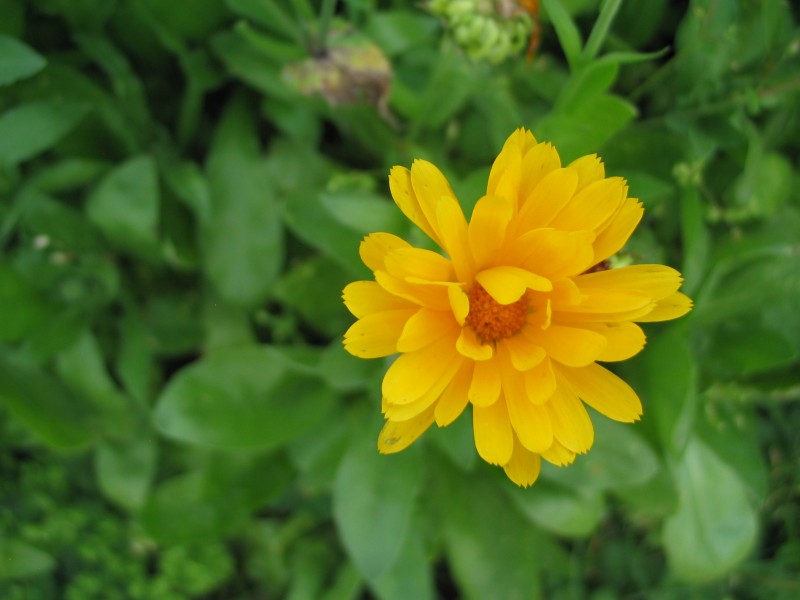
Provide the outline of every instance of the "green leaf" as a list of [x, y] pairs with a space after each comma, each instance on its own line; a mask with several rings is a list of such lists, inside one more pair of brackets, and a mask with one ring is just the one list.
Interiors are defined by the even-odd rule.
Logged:
[[5, 35], [0, 35], [0, 86], [5, 86], [33, 75], [45, 67], [46, 61], [43, 57], [30, 47], [16, 39]]
[[536, 484], [534, 489], [508, 488], [508, 493], [515, 506], [532, 522], [543, 529], [560, 536], [582, 538], [591, 534], [606, 515], [606, 505], [601, 493], [591, 490], [572, 489], [540, 479]]
[[266, 297], [283, 263], [283, 237], [274, 194], [274, 184], [268, 179], [261, 153], [253, 113], [243, 100], [233, 100], [226, 109], [215, 133], [210, 154], [206, 165], [211, 194], [209, 218], [203, 225], [204, 271], [224, 299], [233, 305], [247, 307], [258, 306]]
[[434, 589], [430, 558], [424, 542], [424, 530], [419, 526], [421, 518], [412, 519], [412, 526], [405, 539], [405, 543], [400, 552], [399, 557], [392, 567], [370, 582], [370, 586], [380, 600], [433, 600], [436, 596]]
[[575, 70], [579, 65], [583, 44], [579, 30], [564, 6], [560, 0], [542, 0], [542, 5], [547, 16], [552, 23], [555, 30], [563, 51], [572, 70]]
[[322, 206], [339, 222], [364, 235], [373, 232], [386, 232], [402, 236], [408, 231], [408, 221], [394, 203], [389, 200], [388, 195], [383, 196], [367, 190], [344, 188], [322, 192], [321, 198]]
[[95, 434], [93, 409], [81, 398], [74, 396], [55, 378], [37, 366], [7, 351], [2, 351], [0, 355], [0, 399], [6, 406], [11, 414], [21, 421], [46, 443], [56, 448], [71, 448], [86, 444]]
[[219, 455], [213, 457], [203, 468], [173, 477], [161, 483], [148, 498], [140, 514], [142, 524], [148, 533], [163, 544], [177, 544], [193, 542], [207, 543], [235, 530], [246, 522], [251, 512], [267, 504], [284, 492], [292, 477], [292, 471], [283, 455]]
[[665, 522], [663, 537], [668, 560], [672, 570], [677, 577], [689, 581], [707, 581], [723, 576], [748, 555], [757, 538], [757, 516], [747, 498], [744, 486], [736, 472], [726, 464], [699, 439], [691, 439], [684, 454], [675, 466], [675, 475], [678, 486], [680, 500], [677, 512]]
[[538, 124], [536, 134], [538, 139], [552, 141], [557, 148], [565, 164], [583, 155], [595, 152], [607, 141], [626, 126], [637, 115], [637, 109], [633, 104], [619, 97], [607, 94], [602, 94], [587, 98], [577, 106], [569, 107], [569, 112], [559, 110], [550, 113]]
[[597, 55], [603, 44], [616, 15], [622, 3], [622, 0], [604, 0], [601, 5], [599, 15], [588, 38], [582, 54], [582, 60], [588, 62], [594, 59]]
[[38, 100], [18, 105], [0, 115], [0, 165], [15, 166], [49, 149], [71, 130], [76, 127], [88, 113], [88, 106], [83, 103], [59, 99]]
[[50, 315], [50, 309], [40, 293], [21, 275], [14, 269], [6, 264], [0, 264], [0, 309], [0, 341], [17, 341], [22, 339], [31, 331], [44, 323]]
[[0, 537], [0, 581], [29, 578], [41, 576], [53, 570], [57, 562], [48, 554], [26, 542]]
[[423, 14], [419, 11], [403, 10], [384, 10], [370, 12], [367, 22], [364, 27], [364, 32], [379, 45], [388, 57], [402, 56], [404, 52], [418, 49], [422, 46], [430, 46], [436, 39], [437, 26], [436, 20], [429, 15]]
[[198, 445], [229, 448], [274, 447], [285, 443], [309, 429], [326, 416], [334, 401], [333, 393], [323, 382], [291, 366], [280, 352], [267, 346], [222, 349], [183, 369], [169, 381], [158, 400], [154, 417], [157, 428], [167, 436]]
[[94, 406], [98, 413], [103, 415], [107, 427], [117, 432], [122, 428], [130, 426], [131, 408], [127, 398], [118, 390], [108, 371], [105, 360], [96, 338], [89, 330], [85, 330], [71, 345], [60, 352], [56, 360], [56, 369], [61, 379], [74, 394], [84, 398]]
[[680, 455], [689, 439], [693, 428], [697, 403], [697, 387], [698, 367], [688, 342], [685, 325], [669, 326], [657, 335], [649, 337], [646, 350], [625, 365], [624, 370], [642, 400], [644, 411], [642, 425], [653, 430], [656, 438], [669, 453]]
[[684, 259], [681, 271], [684, 278], [683, 292], [691, 296], [697, 291], [705, 276], [706, 272], [711, 241], [705, 222], [704, 207], [696, 187], [692, 186], [684, 189], [681, 195], [681, 230], [684, 247], [683, 255]]
[[351, 321], [349, 314], [341, 301], [341, 292], [351, 276], [330, 259], [322, 257], [314, 257], [296, 265], [277, 282], [273, 291], [275, 298], [298, 313], [303, 320], [317, 331], [330, 338], [339, 336], [348, 326]]
[[91, 221], [96, 224], [115, 247], [151, 261], [157, 260], [160, 253], [158, 235], [159, 211], [160, 197], [155, 162], [149, 155], [143, 155], [128, 160], [109, 172], [92, 193], [87, 201], [86, 212]]
[[580, 491], [603, 490], [642, 484], [656, 474], [660, 467], [658, 458], [653, 450], [636, 431], [637, 425], [614, 422], [594, 412], [592, 418], [595, 431], [595, 442], [590, 451], [584, 456], [579, 456], [570, 468], [560, 468], [544, 465], [543, 476]]
[[111, 439], [105, 440], [98, 446], [95, 456], [95, 469], [99, 485], [104, 495], [114, 503], [129, 511], [137, 511], [143, 506], [156, 472], [157, 452], [157, 442], [150, 432], [144, 431], [137, 437], [119, 440]]
[[303, 34], [295, 22], [285, 11], [276, 0], [225, 0], [226, 6], [232, 11], [244, 17], [248, 18], [277, 35], [290, 37], [299, 44], [303, 38]]
[[413, 450], [391, 455], [379, 455], [375, 441], [377, 434], [370, 426], [375, 420], [362, 420], [360, 424], [364, 430], [354, 436], [350, 447], [342, 461], [333, 486], [333, 516], [345, 548], [360, 571], [367, 579], [374, 580], [391, 569], [401, 558], [401, 550], [405, 546], [411, 519], [422, 484], [423, 470], [422, 456]]
[[[540, 564], [548, 551], [542, 534], [519, 514], [508, 497], [501, 492], [500, 486], [510, 485], [507, 481], [490, 480], [477, 473], [464, 475], [443, 462], [438, 463], [438, 474], [441, 480], [441, 512], [448, 562], [466, 600], [515, 600], [521, 598], [535, 600], [541, 597]], [[527, 493], [537, 493], [535, 487]]]

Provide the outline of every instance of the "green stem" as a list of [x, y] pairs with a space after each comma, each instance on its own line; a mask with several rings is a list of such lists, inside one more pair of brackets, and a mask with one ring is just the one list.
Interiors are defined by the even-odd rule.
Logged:
[[601, 7], [599, 16], [590, 34], [583, 51], [582, 60], [586, 63], [591, 62], [597, 55], [606, 37], [616, 15], [621, 5], [622, 0], [606, 0]]

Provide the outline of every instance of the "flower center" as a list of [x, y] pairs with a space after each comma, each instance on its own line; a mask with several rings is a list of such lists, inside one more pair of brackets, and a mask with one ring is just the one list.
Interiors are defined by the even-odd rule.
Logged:
[[482, 344], [490, 343], [516, 334], [525, 324], [528, 311], [528, 306], [525, 296], [510, 305], [502, 305], [492, 298], [479, 283], [475, 283], [468, 295], [469, 303], [469, 311], [465, 321], [475, 332]]

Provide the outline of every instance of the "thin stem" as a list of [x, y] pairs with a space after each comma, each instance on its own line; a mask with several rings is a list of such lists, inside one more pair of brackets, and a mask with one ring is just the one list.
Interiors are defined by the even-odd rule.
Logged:
[[322, 0], [320, 11], [319, 21], [318, 42], [321, 50], [326, 48], [327, 44], [327, 36], [335, 10], [337, 0]]
[[601, 7], [600, 13], [591, 32], [584, 48], [582, 58], [585, 63], [588, 63], [596, 57], [605, 39], [616, 15], [621, 5], [622, 0], [606, 0]]

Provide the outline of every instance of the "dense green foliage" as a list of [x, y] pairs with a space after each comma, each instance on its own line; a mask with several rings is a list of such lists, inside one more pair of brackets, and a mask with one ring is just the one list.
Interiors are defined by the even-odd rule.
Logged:
[[[181, 0], [0, 0], [0, 597], [13, 600], [139, 598], [427, 599], [797, 598], [800, 594], [800, 203], [797, 168], [800, 154], [800, 35], [797, 7], [781, 0], [541, 1], [541, 45], [532, 61], [510, 50], [501, 61], [462, 12], [448, 25], [448, 2], [437, 2], [437, 17], [408, 0]], [[374, 445], [380, 426], [380, 380], [387, 362], [358, 360], [343, 353], [340, 336], [352, 320], [340, 301], [342, 286], [369, 274], [358, 258], [358, 241], [371, 231], [388, 231], [422, 241], [391, 202], [385, 179], [390, 166], [428, 157], [445, 172], [469, 215], [503, 140], [520, 125], [556, 145], [564, 161], [599, 151], [609, 174], [625, 176], [647, 213], [621, 259], [679, 267], [696, 310], [673, 324], [649, 325], [646, 351], [617, 369], [641, 394], [646, 413], [641, 423], [625, 427], [595, 415], [595, 448], [566, 469], [545, 468], [536, 486], [522, 491], [476, 458], [468, 417], [428, 434], [401, 455], [380, 456]], [[515, 13], [513, 50], [519, 48], [519, 27], [536, 26], [537, 19]], [[470, 30], [469, 48], [458, 47], [459, 31]]]

